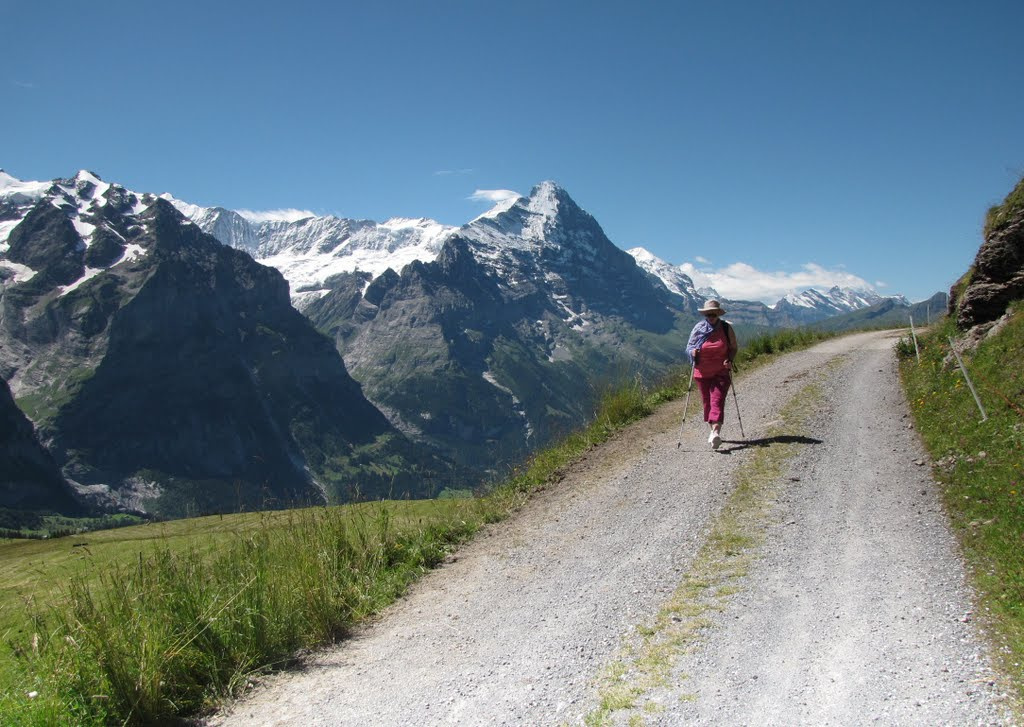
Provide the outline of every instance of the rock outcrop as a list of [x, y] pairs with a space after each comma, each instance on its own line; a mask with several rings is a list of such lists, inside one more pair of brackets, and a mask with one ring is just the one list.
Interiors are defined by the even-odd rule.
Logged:
[[1024, 297], [1024, 179], [1022, 179], [1002, 204], [991, 209], [985, 226], [984, 241], [977, 254], [973, 266], [952, 288], [950, 298], [950, 314], [956, 317], [958, 327], [963, 330], [994, 321], [1004, 314], [1009, 303]]

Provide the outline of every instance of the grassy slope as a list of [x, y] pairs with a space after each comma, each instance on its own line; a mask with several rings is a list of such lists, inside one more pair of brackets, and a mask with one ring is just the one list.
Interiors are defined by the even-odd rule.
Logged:
[[469, 536], [480, 519], [474, 500], [450, 500], [373, 503], [341, 507], [208, 517], [94, 532], [65, 538], [3, 541], [0, 549], [0, 631], [0, 724], [103, 724], [109, 721], [150, 724], [199, 710], [217, 696], [233, 691], [254, 670], [287, 659], [295, 650], [329, 640], [396, 598], [420, 572], [437, 564], [454, 544]]
[[[64, 585], [72, 579], [83, 578], [91, 582], [98, 581], [99, 574], [148, 555], [157, 547], [181, 554], [192, 549], [213, 552], [222, 549], [249, 533], [273, 530], [293, 523], [297, 511], [267, 511], [269, 512], [207, 516], [83, 533], [67, 537], [44, 539], [0, 539], [0, 582], [5, 586], [0, 592], [0, 634], [9, 639], [27, 625], [26, 616], [32, 604], [47, 604], [59, 599]], [[459, 503], [450, 501], [388, 502], [396, 527], [404, 529], [408, 524], [431, 524], [448, 520], [457, 512]], [[365, 504], [337, 510], [353, 521], [365, 516], [370, 506]]]
[[964, 355], [964, 361], [988, 416], [985, 423], [957, 365], [951, 360], [948, 336], [957, 334], [949, 320], [920, 339], [921, 361], [918, 365], [911, 341], [905, 341], [901, 347], [901, 370], [915, 422], [935, 463], [934, 474], [944, 486], [945, 503], [981, 597], [981, 614], [995, 638], [1003, 672], [1008, 675], [1018, 696], [1024, 698], [1024, 366], [1024, 302], [1016, 303], [1010, 323], [999, 334], [984, 341], [975, 352]]

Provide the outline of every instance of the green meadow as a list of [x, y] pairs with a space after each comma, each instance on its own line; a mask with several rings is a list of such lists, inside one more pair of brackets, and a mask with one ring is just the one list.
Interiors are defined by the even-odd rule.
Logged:
[[412, 580], [441, 561], [456, 544], [472, 534], [482, 520], [476, 500], [448, 499], [410, 502], [394, 501], [324, 508], [207, 517], [144, 525], [45, 540], [8, 540], [0, 543], [0, 629], [4, 636], [0, 662], [0, 711], [6, 724], [157, 724], [202, 711], [219, 697], [236, 691], [252, 673], [286, 663], [297, 650], [335, 639], [400, 595]]

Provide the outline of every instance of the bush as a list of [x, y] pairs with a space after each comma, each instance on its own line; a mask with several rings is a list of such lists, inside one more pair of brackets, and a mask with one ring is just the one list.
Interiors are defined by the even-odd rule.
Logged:
[[901, 337], [894, 345], [894, 349], [896, 354], [899, 359], [903, 359], [916, 358], [916, 351], [914, 343], [912, 339], [908, 337]]

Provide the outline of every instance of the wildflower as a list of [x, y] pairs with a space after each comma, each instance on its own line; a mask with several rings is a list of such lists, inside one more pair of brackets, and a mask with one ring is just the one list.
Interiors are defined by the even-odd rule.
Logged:
[[30, 699], [34, 699], [39, 696], [38, 695], [38, 691], [31, 691], [27, 693], [28, 698]]

